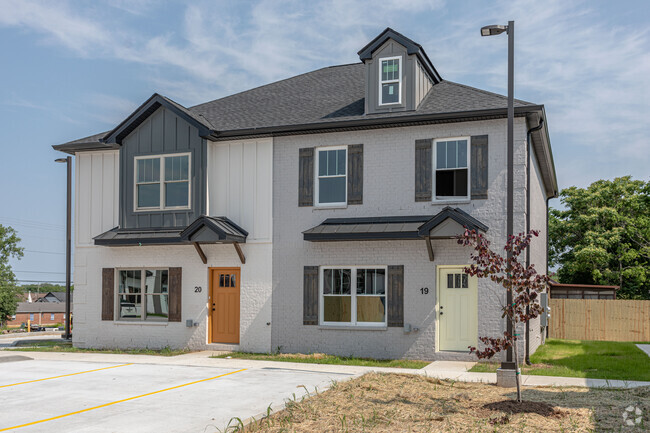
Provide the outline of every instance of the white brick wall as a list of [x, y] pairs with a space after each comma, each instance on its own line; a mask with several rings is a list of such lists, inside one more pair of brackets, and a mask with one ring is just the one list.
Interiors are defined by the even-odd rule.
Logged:
[[[470, 358], [465, 354], [435, 352], [436, 266], [444, 264], [467, 264], [470, 253], [449, 240], [434, 242], [436, 261], [429, 262], [424, 241], [396, 241], [315, 243], [303, 241], [301, 232], [314, 226], [331, 217], [411, 215], [435, 215], [444, 205], [414, 202], [414, 144], [417, 139], [489, 134], [489, 182], [488, 199], [455, 204], [489, 226], [488, 236], [498, 249], [505, 243], [506, 201], [506, 120], [484, 121], [301, 136], [278, 137], [274, 139], [274, 170], [273, 317], [272, 346], [287, 352], [297, 351], [306, 352], [319, 351], [338, 354], [384, 358], [404, 357], [425, 359]], [[303, 266], [310, 265], [405, 265], [405, 323], [420, 328], [420, 332], [405, 334], [402, 328], [390, 328], [381, 331], [335, 330], [302, 325]], [[301, 147], [364, 143], [364, 181], [363, 204], [340, 209], [319, 209], [311, 207], [298, 207], [298, 151]], [[505, 297], [501, 289], [482, 279], [479, 283], [479, 335], [500, 335], [504, 327], [500, 312], [500, 304]], [[523, 118], [517, 118], [515, 124], [515, 232], [525, 231], [525, 140], [526, 126]], [[430, 287], [430, 295], [421, 295], [420, 287]]]
[[[531, 262], [539, 274], [546, 274], [546, 258], [547, 244], [546, 217], [547, 213], [545, 192], [538, 162], [533, 151], [531, 151], [531, 164], [530, 173], [531, 191], [530, 228], [539, 231], [539, 237], [533, 238], [530, 249], [530, 256]], [[543, 333], [540, 327], [540, 319], [537, 318], [530, 321], [530, 352], [532, 355], [543, 342]]]
[[[166, 347], [177, 348], [204, 349], [208, 347], [207, 337], [208, 297], [209, 292], [208, 267], [241, 267], [240, 344], [238, 348], [245, 351], [265, 352], [270, 350], [271, 318], [271, 243], [242, 244], [247, 264], [242, 265], [232, 245], [202, 245], [208, 260], [207, 266], [203, 264], [193, 246], [89, 247], [77, 247], [75, 251], [75, 284], [73, 341], [75, 346], [98, 348], [159, 348]], [[182, 267], [182, 321], [162, 324], [148, 324], [122, 323], [101, 320], [101, 270], [106, 267], [121, 268], [159, 267]], [[185, 321], [191, 319], [199, 323], [198, 327], [187, 328]], [[194, 286], [202, 286], [202, 292], [195, 293]]]

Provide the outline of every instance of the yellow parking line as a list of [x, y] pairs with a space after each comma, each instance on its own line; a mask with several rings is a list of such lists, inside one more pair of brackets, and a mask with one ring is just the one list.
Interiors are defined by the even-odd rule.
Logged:
[[53, 417], [19, 425], [0, 429], [1, 432], [37, 424], [62, 418], [77, 414], [79, 414], [97, 409], [140, 398], [187, 386], [212, 380], [237, 373], [247, 370], [245, 369], [242, 369], [235, 371], [204, 379], [199, 380], [148, 393], [124, 399], [85, 409]]
[[11, 384], [5, 385], [1, 385], [0, 388], [10, 387], [20, 385], [37, 382], [54, 379], [71, 376], [93, 372], [121, 367], [131, 365], [133, 364], [129, 363], [126, 364], [117, 365], [103, 368], [102, 368], [85, 371], [74, 373], [45, 378], [28, 381]]

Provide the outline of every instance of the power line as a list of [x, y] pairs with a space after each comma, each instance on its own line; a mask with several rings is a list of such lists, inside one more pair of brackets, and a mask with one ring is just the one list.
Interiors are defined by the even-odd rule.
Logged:
[[50, 254], [61, 255], [65, 255], [65, 252], [52, 252], [46, 251], [28, 250], [23, 250], [26, 252], [33, 253]]
[[39, 271], [29, 271], [15, 270], [12, 272], [30, 273], [49, 274], [65, 274], [65, 272], [57, 272]]
[[30, 225], [34, 226], [51, 228], [60, 229], [65, 229], [65, 226], [61, 224], [55, 224], [38, 221], [22, 219], [15, 218], [9, 217], [0, 217], [0, 220], [5, 220], [12, 224]]
[[[42, 283], [61, 284], [65, 284], [66, 282], [67, 281], [63, 281], [37, 280], [15, 280], [16, 282], [27, 283]], [[73, 282], [70, 283], [73, 284]]]

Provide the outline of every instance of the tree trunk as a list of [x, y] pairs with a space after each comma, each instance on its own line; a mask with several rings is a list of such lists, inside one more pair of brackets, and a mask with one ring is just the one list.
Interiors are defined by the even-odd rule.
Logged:
[[620, 257], [619, 260], [619, 290], [622, 289], [623, 285], [622, 265], [622, 261]]

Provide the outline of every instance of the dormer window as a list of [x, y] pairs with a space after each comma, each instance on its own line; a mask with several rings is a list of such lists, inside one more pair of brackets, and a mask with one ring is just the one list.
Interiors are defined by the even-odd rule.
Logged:
[[402, 78], [401, 79], [402, 59], [401, 55], [396, 57], [381, 58], [379, 62], [380, 69], [379, 74], [380, 78], [379, 83], [379, 105], [400, 104], [402, 100], [401, 96]]

